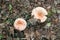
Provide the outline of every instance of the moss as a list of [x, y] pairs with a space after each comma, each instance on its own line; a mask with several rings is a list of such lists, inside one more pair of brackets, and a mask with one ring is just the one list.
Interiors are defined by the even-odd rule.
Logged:
[[10, 13], [12, 13], [12, 8], [13, 10], [12, 4], [9, 4], [9, 8], [8, 6]]
[[4, 35], [0, 34], [0, 40], [4, 37], [2, 36]]

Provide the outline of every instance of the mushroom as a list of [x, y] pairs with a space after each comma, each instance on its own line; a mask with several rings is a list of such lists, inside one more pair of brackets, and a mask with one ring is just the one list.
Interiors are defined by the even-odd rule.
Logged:
[[17, 18], [14, 23], [14, 28], [20, 31], [22, 31], [26, 28], [27, 24], [27, 22], [22, 18]]
[[47, 10], [42, 7], [37, 7], [33, 9], [31, 15], [35, 17], [34, 18], [38, 19], [42, 22], [45, 22], [47, 18], [46, 15], [48, 15], [47, 11], [45, 11]]

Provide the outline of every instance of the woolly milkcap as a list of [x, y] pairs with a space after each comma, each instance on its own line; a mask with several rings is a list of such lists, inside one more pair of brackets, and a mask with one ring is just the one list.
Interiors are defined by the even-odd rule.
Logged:
[[14, 28], [20, 31], [22, 31], [26, 28], [27, 24], [27, 22], [22, 18], [17, 18], [14, 23]]
[[35, 17], [34, 18], [38, 19], [42, 22], [45, 22], [46, 18], [47, 19], [46, 15], [48, 15], [47, 11], [45, 11], [47, 10], [42, 7], [37, 7], [33, 9], [31, 15]]

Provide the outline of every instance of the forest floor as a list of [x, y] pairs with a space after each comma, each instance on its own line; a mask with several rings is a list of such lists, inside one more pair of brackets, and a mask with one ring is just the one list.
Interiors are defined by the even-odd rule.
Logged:
[[[60, 0], [0, 0], [0, 40], [60, 40]], [[41, 7], [45, 8], [48, 12], [47, 19], [44, 23], [40, 23], [38, 20], [36, 23], [35, 19], [31, 18], [31, 13], [33, 8], [35, 8], [36, 7]], [[21, 18], [19, 17], [25, 18], [23, 19], [27, 20], [28, 26], [27, 24], [27, 28], [23, 31], [21, 32], [15, 29], [14, 28], [13, 24], [16, 18]]]

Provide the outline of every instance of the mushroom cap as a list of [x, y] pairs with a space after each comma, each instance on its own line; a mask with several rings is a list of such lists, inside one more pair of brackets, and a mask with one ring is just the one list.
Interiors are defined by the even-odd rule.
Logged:
[[34, 15], [39, 11], [40, 12], [42, 12], [42, 14], [47, 15], [48, 15], [47, 10], [45, 8], [41, 7], [37, 7], [33, 9], [31, 14]]
[[20, 31], [22, 31], [26, 28], [27, 24], [27, 22], [22, 18], [17, 18], [14, 23], [14, 28]]
[[45, 11], [47, 10], [42, 7], [37, 7], [33, 9], [31, 15], [35, 17], [33, 18], [40, 19], [42, 21], [40, 22], [45, 22], [46, 18], [47, 19], [46, 15], [48, 15], [47, 11]]

